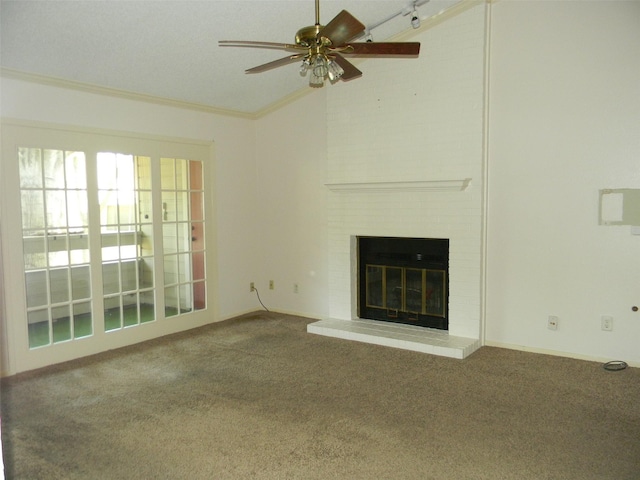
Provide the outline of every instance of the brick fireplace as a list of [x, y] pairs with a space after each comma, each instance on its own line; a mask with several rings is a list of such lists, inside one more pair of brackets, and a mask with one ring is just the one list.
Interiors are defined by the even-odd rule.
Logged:
[[[308, 326], [308, 332], [458, 358], [464, 358], [480, 347], [481, 249], [481, 211], [475, 205], [479, 200], [480, 192], [474, 192], [469, 178], [459, 180], [441, 181], [346, 184], [327, 185], [330, 190], [329, 250], [330, 316]], [[441, 258], [446, 245], [445, 259], [430, 256], [429, 261], [408, 262], [407, 258], [422, 252], [395, 252], [404, 258], [392, 273], [400, 284], [407, 284], [407, 270], [426, 287], [437, 279], [443, 284], [437, 296], [447, 303], [438, 310], [434, 304], [420, 303], [420, 307], [406, 308], [406, 292], [403, 300], [394, 300], [396, 304], [381, 303], [382, 293], [376, 293], [370, 300], [387, 318], [370, 318], [359, 303], [358, 292], [362, 289], [359, 256], [359, 239], [375, 237], [422, 239], [438, 239], [440, 244], [436, 249]], [[379, 255], [370, 262], [370, 272], [381, 280], [383, 275]], [[418, 310], [423, 318], [430, 312], [434, 323], [411, 322]], [[404, 309], [405, 321], [389, 318], [397, 313]], [[444, 276], [434, 276], [446, 263], [448, 267]]]
[[[357, 84], [326, 90], [327, 160], [326, 164], [328, 245], [328, 317], [308, 327], [310, 332], [461, 358], [478, 348], [481, 340], [484, 278], [483, 266], [485, 194], [484, 181], [487, 174], [484, 163], [487, 135], [485, 127], [486, 24], [485, 7], [480, 4], [417, 34], [414, 38], [423, 44], [420, 59], [403, 62], [381, 60], [367, 64], [367, 74]], [[357, 238], [365, 236], [449, 239], [447, 330], [361, 318], [358, 309], [358, 275]]]

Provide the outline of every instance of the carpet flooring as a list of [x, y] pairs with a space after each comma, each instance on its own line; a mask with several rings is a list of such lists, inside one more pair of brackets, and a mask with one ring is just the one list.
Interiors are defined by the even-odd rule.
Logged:
[[599, 363], [485, 347], [464, 361], [308, 334], [306, 318], [263, 312], [258, 312], [206, 327], [2, 380], [1, 401], [3, 454], [7, 479], [409, 479], [640, 480], [640, 368], [609, 373]]

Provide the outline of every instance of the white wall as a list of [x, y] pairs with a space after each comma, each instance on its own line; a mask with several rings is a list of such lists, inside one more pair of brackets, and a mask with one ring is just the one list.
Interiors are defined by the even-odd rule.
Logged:
[[[254, 242], [262, 259], [259, 275], [255, 279], [261, 298], [268, 308], [318, 318], [326, 316], [328, 312], [327, 245], [327, 218], [326, 161], [327, 139], [326, 104], [327, 86], [311, 93], [256, 122], [256, 142], [257, 190], [256, 217], [259, 230]], [[274, 280], [274, 290], [268, 290], [268, 280]], [[294, 293], [294, 284], [298, 284], [298, 293]]]
[[[640, 2], [572, 2], [502, 1], [493, 5], [491, 40], [489, 195], [488, 234], [489, 239], [486, 338], [490, 344], [515, 346], [604, 359], [618, 359], [640, 364], [640, 313], [632, 313], [631, 306], [640, 304], [640, 236], [631, 236], [629, 227], [598, 226], [598, 189], [619, 187], [640, 188]], [[613, 332], [601, 332], [600, 317], [605, 314], [614, 316]], [[558, 331], [547, 330], [547, 315], [559, 316]]]

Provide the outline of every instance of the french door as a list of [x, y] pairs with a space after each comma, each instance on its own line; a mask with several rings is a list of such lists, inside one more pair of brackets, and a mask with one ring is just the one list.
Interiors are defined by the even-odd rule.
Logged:
[[64, 130], [46, 127], [3, 124], [2, 177], [2, 257], [5, 292], [4, 351], [5, 373], [13, 373], [141, 341], [206, 323], [215, 320], [208, 311], [210, 284], [207, 273], [212, 253], [207, 241], [210, 235], [211, 192], [204, 188], [210, 169], [210, 144], [148, 138], [136, 138], [129, 135]]

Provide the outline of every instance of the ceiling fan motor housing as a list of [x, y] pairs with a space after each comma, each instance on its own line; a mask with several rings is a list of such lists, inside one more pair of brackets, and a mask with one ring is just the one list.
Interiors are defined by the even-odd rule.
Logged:
[[296, 34], [295, 39], [296, 44], [301, 46], [308, 47], [315, 47], [318, 42], [318, 35], [320, 31], [325, 27], [321, 25], [314, 25], [312, 26], [304, 27], [299, 30]]

